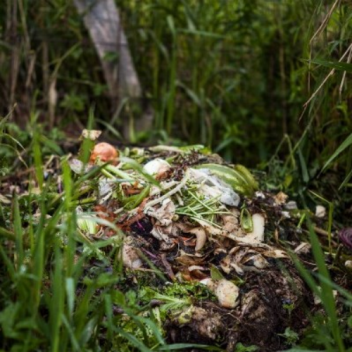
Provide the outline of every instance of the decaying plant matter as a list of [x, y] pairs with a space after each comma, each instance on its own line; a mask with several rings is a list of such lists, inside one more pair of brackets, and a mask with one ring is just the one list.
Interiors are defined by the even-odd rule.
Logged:
[[[98, 132], [84, 131], [82, 145], [77, 155], [69, 155], [64, 161], [72, 173], [75, 191], [67, 206], [77, 219], [75, 233], [77, 245], [75, 262], [80, 263], [80, 257], [91, 258], [89, 266], [85, 265], [85, 271], [92, 272], [95, 265], [102, 265], [110, 272], [116, 262], [120, 263], [128, 280], [128, 284], [115, 283], [116, 292], [135, 296], [136, 306], [141, 317], [153, 315], [168, 343], [194, 343], [220, 347], [232, 352], [239, 343], [257, 346], [260, 351], [273, 351], [282, 350], [286, 342], [284, 335], [288, 328], [298, 333], [308, 325], [307, 310], [320, 307], [300, 276], [292, 259], [292, 253], [310, 269], [315, 269], [306, 235], [300, 224], [305, 213], [284, 193], [272, 194], [261, 190], [258, 181], [244, 166], [227, 164], [223, 159], [199, 145], [179, 148], [167, 146], [116, 149], [112, 145], [97, 142]], [[53, 155], [45, 165], [46, 172], [52, 174], [55, 181], [51, 184], [45, 180], [50, 190], [47, 217], [56, 216], [55, 210], [68, 201], [62, 188], [61, 175], [55, 175], [60, 160]], [[70, 215], [65, 212], [58, 221], [58, 237], [64, 247], [68, 242], [65, 227]], [[2, 204], [7, 203], [14, 186], [5, 182], [2, 186]], [[22, 198], [31, 195], [35, 201], [35, 195], [41, 192], [40, 188], [16, 189]], [[126, 308], [115, 300], [113, 312], [117, 320]], [[327, 214], [319, 208], [315, 216], [318, 226]], [[340, 234], [342, 243], [349, 243], [346, 230]], [[40, 209], [35, 207], [34, 219], [41, 216]], [[334, 240], [326, 236], [326, 244], [335, 245]], [[84, 144], [90, 146], [87, 154], [84, 150]], [[336, 265], [346, 265], [341, 259]], [[6, 233], [9, 239], [13, 233]]]
[[[97, 226], [80, 227], [81, 234], [90, 240], [122, 236], [123, 243], [121, 257], [126, 270], [150, 272], [152, 292], [147, 295], [151, 299], [159, 299], [161, 308], [168, 303], [163, 297], [164, 287], [153, 287], [154, 270], [158, 270], [169, 280], [169, 285], [182, 284], [201, 285], [209, 294], [209, 299], [199, 300], [189, 292], [191, 301], [168, 310], [162, 324], [170, 341], [177, 342], [219, 343], [231, 352], [237, 342], [256, 345], [262, 350], [272, 351], [281, 346], [276, 334], [293, 325], [297, 331], [305, 326], [305, 308], [312, 301], [302, 280], [296, 271], [288, 252], [302, 246], [299, 237], [291, 223], [295, 221], [298, 210], [287, 206], [287, 196], [281, 193], [276, 195], [260, 192], [258, 183], [250, 172], [242, 165], [230, 165], [201, 146], [182, 148], [159, 146], [148, 148], [127, 148], [118, 152], [118, 161], [95, 157], [97, 148], [93, 148], [92, 164], [85, 170], [102, 167], [94, 180], [97, 186], [91, 189], [97, 204], [79, 215]], [[71, 158], [71, 169], [76, 172], [79, 163], [81, 173], [85, 166], [77, 159]], [[123, 235], [100, 223], [99, 219], [113, 223], [115, 227], [122, 230]], [[284, 226], [290, 229], [288, 234], [280, 234]], [[92, 183], [89, 178], [83, 188]]]

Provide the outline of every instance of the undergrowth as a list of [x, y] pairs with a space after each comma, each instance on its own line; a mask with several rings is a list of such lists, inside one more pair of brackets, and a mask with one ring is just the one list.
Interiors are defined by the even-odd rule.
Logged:
[[[352, 128], [350, 117], [351, 93], [349, 78], [351, 71], [351, 11], [348, 1], [298, 0], [272, 1], [166, 1], [118, 1], [134, 61], [144, 89], [142, 110], [127, 98], [116, 120], [109, 99], [100, 64], [82, 21], [72, 3], [59, 0], [32, 2], [25, 0], [3, 2], [0, 6], [0, 51], [1, 115], [11, 114], [0, 120], [0, 182], [23, 167], [28, 169], [29, 195], [14, 198], [12, 205], [0, 198], [0, 324], [1, 348], [5, 351], [58, 350], [126, 350], [159, 351], [186, 347], [166, 345], [155, 310], [147, 304], [141, 309], [136, 297], [125, 288], [130, 279], [122, 270], [118, 255], [121, 242], [119, 236], [107, 242], [86, 243], [77, 232], [77, 216], [72, 210], [78, 200], [77, 187], [85, 179], [71, 175], [64, 152], [56, 141], [68, 139], [61, 129], [68, 132], [86, 125], [91, 105], [95, 104], [95, 114], [114, 140], [120, 139], [127, 117], [141, 115], [144, 105], [152, 108], [154, 115], [153, 129], [135, 136], [134, 142], [201, 143], [212, 148], [228, 159], [254, 167], [258, 165], [267, 190], [289, 192], [296, 200], [311, 204], [325, 200], [339, 228], [352, 224], [347, 211], [352, 203], [350, 191]], [[321, 299], [326, 315], [313, 316], [311, 328], [293, 351], [314, 350], [349, 351], [351, 320], [348, 316], [352, 300], [350, 294], [332, 282], [324, 260], [327, 254], [321, 251], [312, 229], [310, 235], [318, 271], [310, 273], [296, 262], [310, 288]], [[59, 154], [58, 162], [62, 176], [62, 201], [51, 197], [51, 175], [43, 172], [44, 155]], [[58, 98], [53, 121], [49, 121], [49, 86], [55, 81]], [[96, 253], [104, 249], [106, 253], [97, 272], [89, 272], [88, 268]], [[339, 291], [343, 307], [343, 320], [333, 298], [334, 291]], [[74, 253], [83, 251], [78, 259]]]
[[[82, 176], [72, 174], [65, 155], [58, 156], [59, 168], [55, 171], [60, 175], [45, 175], [44, 163], [53, 150], [60, 150], [53, 139], [48, 150], [44, 149], [45, 141], [36, 131], [24, 146], [12, 138], [7, 138], [8, 128], [12, 128], [11, 124], [3, 122], [0, 137], [6, 146], [16, 145], [12, 149], [12, 159], [18, 159], [21, 151], [27, 151], [22, 169], [32, 170], [28, 175], [28, 186], [17, 183], [17, 188], [28, 187], [28, 194], [16, 195], [18, 190], [14, 189], [12, 203], [5, 197], [0, 198], [0, 272], [1, 282], [0, 305], [0, 347], [5, 351], [32, 351], [39, 350], [62, 351], [70, 350], [105, 351], [145, 351], [186, 350], [191, 347], [206, 350], [222, 350], [214, 346], [182, 344], [166, 344], [163, 326], [166, 316], [186, 319], [187, 307], [191, 310], [195, 300], [214, 300], [212, 295], [203, 285], [168, 283], [163, 274], [151, 265], [148, 277], [142, 272], [132, 273], [122, 267], [121, 252], [123, 234], [114, 225], [100, 220], [102, 224], [110, 226], [117, 234], [107, 240], [90, 241], [82, 233], [82, 222], [76, 210], [78, 204], [83, 207], [89, 206], [89, 197], [81, 199], [80, 186], [90, 178], [94, 178], [95, 169]], [[350, 293], [333, 283], [326, 259], [327, 253], [322, 250], [313, 228], [309, 224], [310, 238], [318, 271], [309, 272], [297, 257], [295, 262], [301, 274], [314, 294], [320, 299], [322, 306], [316, 313], [310, 312], [311, 325], [300, 337], [293, 331], [287, 330], [281, 336], [287, 339], [287, 345], [295, 345], [290, 351], [352, 351], [347, 347], [351, 337], [348, 330], [351, 324], [349, 314], [352, 298]], [[1, 164], [2, 182], [6, 182], [6, 171], [15, 177], [16, 173], [9, 162]], [[239, 341], [235, 351], [256, 351], [256, 346], [244, 346]], [[59, 198], [51, 194], [60, 190]], [[335, 299], [335, 292], [339, 293], [340, 300]]]

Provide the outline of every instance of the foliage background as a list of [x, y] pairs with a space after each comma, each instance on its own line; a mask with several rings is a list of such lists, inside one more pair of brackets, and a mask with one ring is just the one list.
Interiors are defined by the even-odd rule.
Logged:
[[[148, 109], [154, 112], [154, 129], [131, 135], [131, 142], [186, 144], [201, 143], [211, 147], [229, 160], [244, 163], [252, 167], [265, 164], [275, 153], [280, 143], [284, 139], [278, 155], [282, 158], [295, 156], [307, 181], [316, 175], [317, 170], [351, 132], [352, 127], [350, 118], [351, 94], [346, 73], [339, 71], [332, 75], [304, 110], [303, 105], [321, 84], [330, 69], [310, 62], [315, 59], [337, 62], [349, 47], [352, 22], [349, 1], [295, 0], [250, 1], [204, 0], [120, 0], [116, 2], [121, 14], [132, 54], [143, 88], [142, 109], [136, 108], [136, 102], [128, 101], [116, 120], [113, 115], [99, 60], [82, 20], [71, 1], [55, 0], [47, 1], [9, 0], [0, 6], [0, 80], [2, 88], [0, 92], [0, 111], [3, 117], [11, 110], [14, 118], [23, 128], [27, 126], [32, 112], [38, 112], [40, 121], [51, 127], [57, 126], [70, 132], [86, 125], [89, 108], [94, 104], [96, 118], [111, 127], [112, 137], [117, 139], [128, 119], [140, 115]], [[351, 167], [348, 149], [339, 167], [346, 176]], [[49, 104], [52, 84], [58, 97], [55, 110], [50, 112]], [[348, 62], [352, 55], [347, 53], [343, 61]], [[116, 60], [116, 54], [106, 59]]]

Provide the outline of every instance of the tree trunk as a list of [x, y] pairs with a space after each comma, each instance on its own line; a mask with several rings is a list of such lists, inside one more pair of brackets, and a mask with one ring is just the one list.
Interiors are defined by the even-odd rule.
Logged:
[[[105, 78], [109, 88], [110, 93], [113, 99], [128, 97], [137, 98], [141, 97], [141, 87], [132, 59], [125, 34], [121, 24], [119, 13], [113, 0], [74, 0], [75, 5], [79, 12], [83, 17], [85, 25], [89, 32], [101, 61]], [[107, 54], [117, 54], [119, 58], [119, 62], [107, 59]]]
[[[133, 98], [134, 102], [141, 108], [141, 87], [128, 46], [128, 42], [122, 26], [118, 10], [113, 0], [74, 0], [75, 5], [79, 12], [83, 17], [85, 25], [91, 36], [100, 59], [115, 111], [119, 111], [126, 98]], [[140, 112], [138, 117], [129, 115], [129, 121], [123, 123], [123, 133], [125, 138], [129, 140], [133, 140], [134, 132], [139, 132], [151, 128], [153, 120], [153, 114], [150, 114], [151, 109], [149, 107], [148, 112]], [[120, 60], [107, 60], [107, 54], [116, 54]]]

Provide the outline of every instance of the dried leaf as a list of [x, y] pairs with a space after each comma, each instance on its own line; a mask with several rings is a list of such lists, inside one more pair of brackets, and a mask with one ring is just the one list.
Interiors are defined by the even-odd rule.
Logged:
[[266, 251], [265, 251], [260, 254], [265, 255], [263, 256], [273, 258], [277, 259], [284, 258], [289, 258], [288, 254], [283, 250], [279, 249], [274, 249]]
[[298, 254], [308, 254], [310, 252], [311, 246], [309, 243], [305, 242], [301, 242], [294, 250], [295, 253]]
[[197, 227], [188, 232], [195, 235], [196, 235], [197, 239], [195, 249], [196, 252], [200, 251], [204, 246], [206, 242], [207, 238], [207, 237], [206, 233], [204, 229], [200, 227]]
[[288, 198], [288, 195], [284, 194], [286, 193], [280, 192], [274, 196], [274, 198], [276, 205], [281, 205], [285, 204]]
[[238, 221], [239, 214], [238, 210], [234, 210], [236, 211], [231, 214], [227, 215], [227, 214], [222, 216], [223, 225], [223, 229], [224, 235], [231, 233], [235, 232], [233, 231], [238, 231], [240, 226], [239, 225], [239, 219]]
[[0, 195], [0, 203], [7, 204], [5, 205], [10, 204], [11, 204], [11, 201], [7, 198], [1, 194]]
[[98, 139], [102, 132], [103, 131], [97, 130], [92, 130], [84, 129], [81, 134], [81, 138], [88, 139], [94, 141]]
[[258, 254], [251, 256], [245, 260], [244, 259], [243, 264], [251, 264], [253, 264], [249, 266], [253, 266], [259, 269], [263, 269], [269, 266], [269, 264], [265, 258], [260, 254], [258, 252]]
[[156, 207], [150, 208], [147, 211], [147, 215], [153, 217], [158, 220], [160, 226], [167, 226], [171, 224], [174, 217], [176, 208], [174, 204], [169, 197], [162, 202], [162, 203], [161, 207], [157, 209]]

